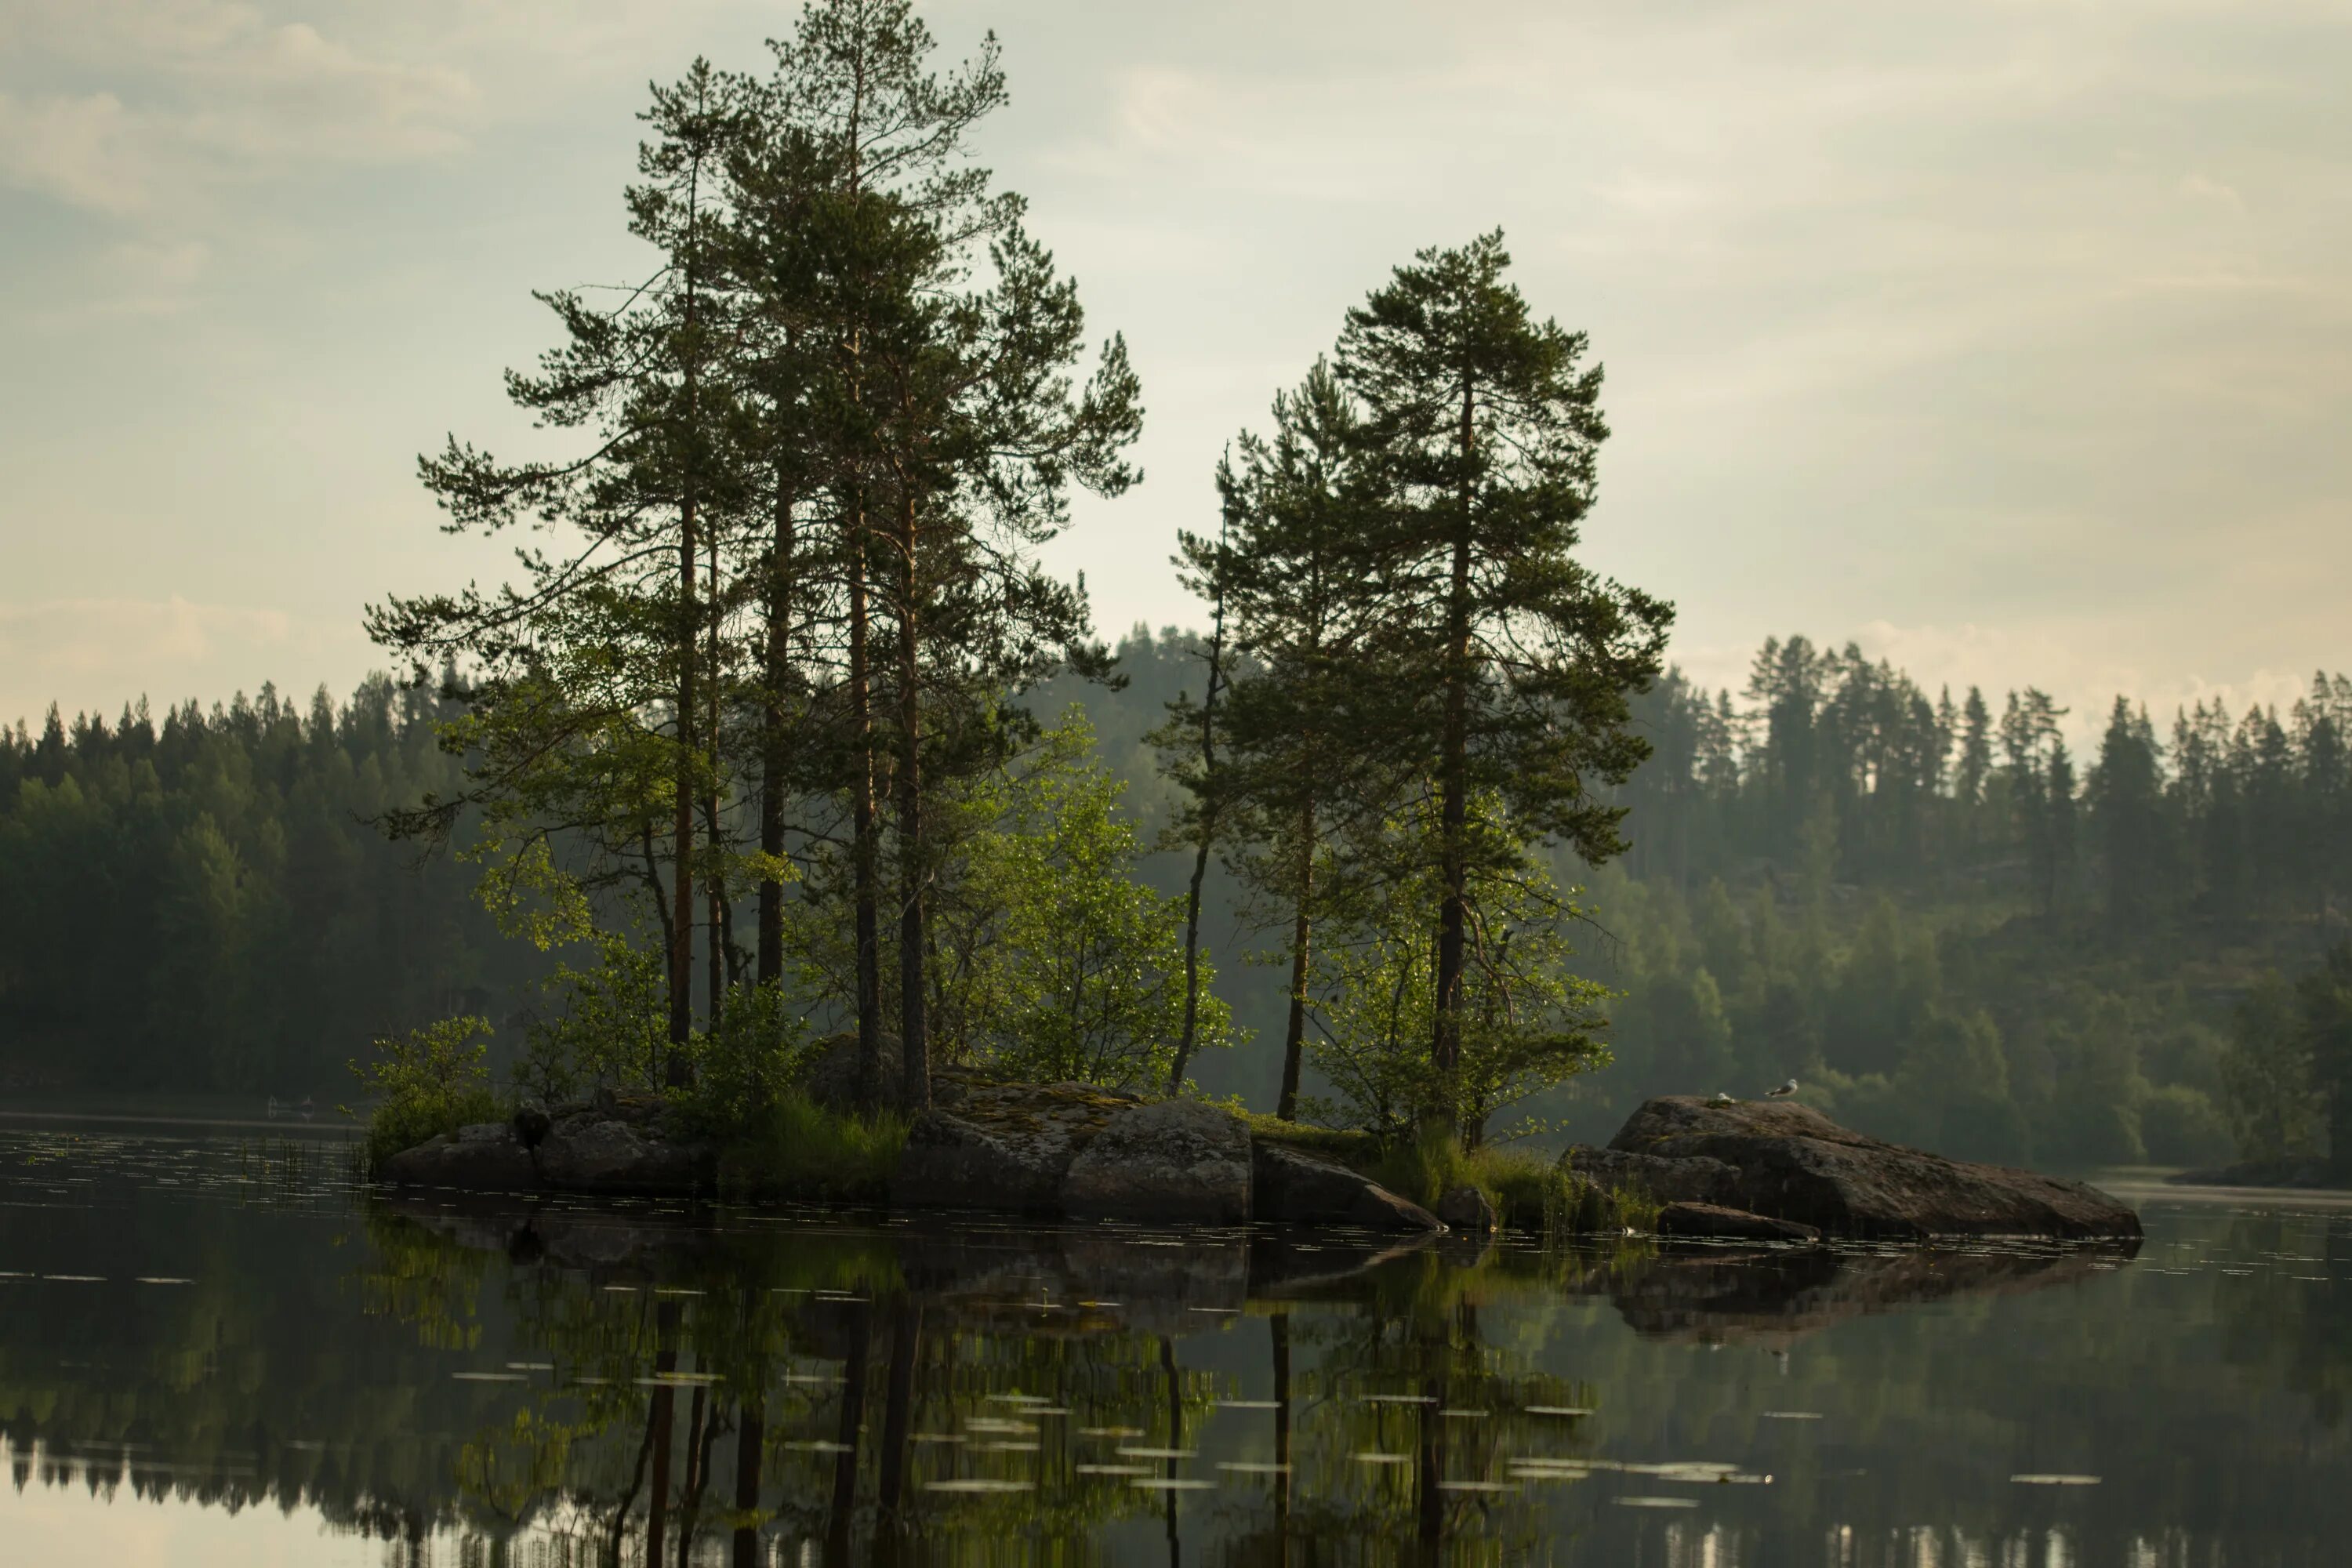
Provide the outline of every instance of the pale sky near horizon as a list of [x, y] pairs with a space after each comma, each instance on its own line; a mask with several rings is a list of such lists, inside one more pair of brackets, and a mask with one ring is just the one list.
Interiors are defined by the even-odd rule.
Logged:
[[[1146, 389], [1145, 485], [1117, 503], [1084, 505], [1055, 560], [1087, 574], [1104, 630], [1200, 618], [1166, 568], [1175, 529], [1213, 521], [1211, 470], [1221, 446], [1331, 342], [1345, 310], [1415, 249], [1503, 226], [1536, 308], [1591, 334], [1613, 429], [1588, 544], [1597, 564], [1679, 604], [1674, 658], [1706, 683], [1736, 685], [1766, 634], [1859, 641], [1930, 685], [2044, 686], [2088, 729], [2118, 690], [2168, 711], [2198, 695], [2282, 701], [2352, 650], [2352, 7], [2299, 0], [1638, 5], [940, 0], [925, 9], [950, 60], [992, 26], [1003, 39], [1013, 104], [982, 132], [982, 153], [1082, 287], [1094, 331], [1124, 331]], [[730, 0], [0, 0], [0, 721], [258, 688], [344, 690], [380, 660], [357, 630], [362, 603], [496, 569], [498, 555], [441, 535], [413, 465], [446, 431], [530, 450], [498, 380], [551, 341], [530, 289], [634, 276], [621, 211], [647, 77], [672, 78], [695, 55], [753, 69], [797, 7]]]

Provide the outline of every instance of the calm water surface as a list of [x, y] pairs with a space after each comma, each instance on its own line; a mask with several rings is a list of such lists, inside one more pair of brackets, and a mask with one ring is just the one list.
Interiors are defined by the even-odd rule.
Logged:
[[0, 1505], [0, 1560], [11, 1563], [696, 1564], [1575, 1563], [1642, 1565], [2330, 1565], [2352, 1559], [2352, 1212], [2281, 1203], [2151, 1196], [2138, 1256], [2022, 1247], [1816, 1253], [1440, 1245], [1405, 1250], [1374, 1237], [903, 1222], [879, 1216], [399, 1202], [354, 1185], [343, 1147], [152, 1129], [136, 1135], [0, 1126], [0, 1422], [14, 1486]]

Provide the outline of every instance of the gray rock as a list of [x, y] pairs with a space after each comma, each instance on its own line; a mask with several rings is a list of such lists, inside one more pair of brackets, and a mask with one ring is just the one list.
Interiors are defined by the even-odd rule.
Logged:
[[1245, 1125], [1230, 1112], [1195, 1100], [1174, 1100], [1137, 1105], [1117, 1111], [1070, 1164], [1060, 1189], [1063, 1211], [1075, 1216], [1109, 1216], [1212, 1225], [1244, 1223], [1251, 1217], [1251, 1141]]
[[916, 1117], [891, 1184], [891, 1201], [899, 1206], [1011, 1209], [1049, 1213], [1060, 1210], [1064, 1180], [1072, 1163], [1116, 1114], [1134, 1102], [1129, 1098], [1079, 1085], [1007, 1085], [959, 1083], [954, 1093]]
[[1706, 1204], [1680, 1202], [1663, 1205], [1656, 1223], [1657, 1235], [1671, 1237], [1731, 1239], [1771, 1242], [1818, 1243], [1821, 1233], [1811, 1226]]
[[1260, 1223], [1352, 1226], [1381, 1230], [1434, 1232], [1445, 1227], [1433, 1215], [1351, 1169], [1263, 1139], [1253, 1144], [1253, 1217]]
[[1004, 1208], [1049, 1213], [1056, 1207], [1070, 1151], [1066, 1140], [1029, 1139], [996, 1131], [934, 1108], [919, 1114], [913, 1122], [889, 1191], [895, 1205], [914, 1207]]
[[1498, 1228], [1498, 1218], [1492, 1204], [1484, 1192], [1473, 1184], [1464, 1184], [1449, 1189], [1440, 1198], [1433, 1212], [1450, 1230], [1480, 1235], [1491, 1234]]
[[516, 1138], [505, 1123], [481, 1123], [463, 1127], [455, 1134], [442, 1134], [384, 1160], [377, 1173], [383, 1180], [400, 1184], [446, 1186], [489, 1192], [525, 1192], [537, 1190], [541, 1184], [530, 1152]]
[[1787, 1101], [1749, 1101], [1721, 1105], [1690, 1096], [1650, 1100], [1636, 1110], [1612, 1142], [1612, 1149], [1673, 1161], [1717, 1160], [1738, 1173], [1731, 1192], [1704, 1201], [1814, 1226], [1824, 1233], [1879, 1239], [1914, 1240], [1944, 1236], [2007, 1236], [2075, 1240], [2139, 1237], [2141, 1226], [2135, 1212], [2086, 1184], [2003, 1167], [1955, 1161], [1853, 1132], [1809, 1107]]
[[1572, 1174], [1606, 1191], [1633, 1190], [1661, 1203], [1693, 1203], [1737, 1207], [1739, 1189], [1739, 1171], [1719, 1160], [1703, 1157], [1676, 1159], [1618, 1149], [1575, 1145], [1563, 1155], [1563, 1163]]
[[705, 1156], [694, 1147], [667, 1141], [642, 1122], [608, 1118], [592, 1112], [569, 1118], [552, 1126], [535, 1152], [541, 1177], [548, 1185], [568, 1191], [668, 1194], [691, 1192], [701, 1184]]

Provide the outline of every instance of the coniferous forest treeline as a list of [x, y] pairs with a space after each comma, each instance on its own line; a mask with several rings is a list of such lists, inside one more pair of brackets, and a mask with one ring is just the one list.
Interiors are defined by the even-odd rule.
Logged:
[[[2317, 1152], [2326, 1148], [2325, 1065], [2301, 1046], [2294, 981], [2344, 937], [2352, 881], [2351, 679], [2326, 675], [2285, 711], [2200, 705], [2162, 724], [2118, 700], [2096, 751], [2077, 764], [2044, 693], [1928, 695], [1887, 665], [1794, 638], [1767, 645], [1744, 691], [1706, 693], [1672, 671], [1635, 705], [1654, 755], [1632, 776], [1622, 865], [1558, 872], [1588, 887], [1578, 966], [1612, 987], [1613, 1064], [1535, 1110], [1581, 1134], [1603, 1131], [1645, 1093], [1753, 1091], [1794, 1071], [1814, 1101], [1873, 1130], [1989, 1155], [2074, 1163]], [[387, 839], [374, 822], [389, 807], [456, 784], [461, 765], [436, 743], [445, 704], [378, 677], [346, 701], [259, 700], [61, 718], [0, 731], [0, 1070], [16, 1087], [335, 1097], [370, 1040], [461, 1010], [512, 1020], [543, 1010], [547, 958], [498, 931], [476, 897], [474, 868]], [[1200, 638], [1138, 628], [1118, 646], [1121, 689], [1061, 677], [1032, 694], [1040, 713], [1083, 702], [1127, 813], [1150, 842], [1181, 814], [1184, 793], [1158, 768], [1151, 738], [1171, 702], [1201, 687]], [[1204, 935], [1229, 960], [1213, 981], [1248, 1041], [1203, 1063], [1202, 1082], [1268, 1108], [1277, 1094], [1286, 980], [1274, 965], [1240, 962], [1269, 934], [1230, 874], [1211, 868]], [[1164, 895], [1181, 893], [1192, 857], [1171, 849], [1140, 860], [1139, 876]]]
[[1144, 394], [1121, 337], [1089, 326], [1076, 283], [975, 154], [1009, 89], [994, 37], [945, 73], [909, 0], [817, 0], [755, 71], [697, 61], [651, 93], [625, 216], [643, 268], [622, 285], [544, 289], [551, 346], [504, 383], [541, 449], [498, 456], [455, 436], [418, 468], [449, 532], [524, 541], [509, 581], [384, 595], [364, 626], [399, 668], [341, 707], [261, 700], [16, 729], [0, 752], [0, 1058], [13, 1081], [334, 1097], [372, 1040], [384, 1152], [519, 1101], [625, 1085], [662, 1093], [761, 1148], [801, 1111], [814, 1055], [847, 1047], [861, 1137], [923, 1110], [941, 1067], [1173, 1094], [1190, 1085], [1437, 1155], [1521, 1133], [1601, 1133], [1643, 1093], [1758, 1091], [1794, 1073], [1813, 1102], [1868, 1130], [1978, 1154], [2063, 1164], [2351, 1152], [2352, 946], [2337, 946], [2352, 832], [2345, 754], [2352, 685], [2326, 677], [2285, 714], [2194, 709], [2166, 731], [2120, 699], [2092, 756], [2076, 759], [2050, 695], [1927, 694], [1890, 667], [1795, 639], [1768, 643], [1740, 694], [1700, 692], [1665, 666], [1674, 606], [1581, 559], [1608, 426], [1592, 345], [1524, 297], [1499, 229], [1418, 252], [1335, 316], [1333, 342], [1214, 467], [1220, 507], [1175, 542], [1206, 631], [1097, 643], [1084, 584], [1047, 569], [1080, 491], [1111, 501], [1135, 485]]

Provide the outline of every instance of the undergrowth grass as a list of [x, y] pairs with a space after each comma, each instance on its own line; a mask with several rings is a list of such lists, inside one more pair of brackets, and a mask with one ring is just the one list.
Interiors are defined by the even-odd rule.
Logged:
[[732, 1128], [719, 1150], [718, 1178], [720, 1191], [730, 1197], [858, 1202], [878, 1201], [884, 1196], [907, 1140], [908, 1125], [904, 1118], [887, 1110], [866, 1116], [832, 1112], [796, 1092], [787, 1092]]
[[1568, 1163], [1533, 1151], [1498, 1145], [1465, 1150], [1457, 1141], [1440, 1133], [1385, 1145], [1363, 1169], [1387, 1188], [1427, 1207], [1434, 1205], [1447, 1192], [1465, 1184], [1478, 1188], [1494, 1206], [1501, 1226], [1549, 1237], [1632, 1229], [1645, 1234], [1654, 1229], [1659, 1205], [1640, 1191], [1603, 1187], [1577, 1174]]

